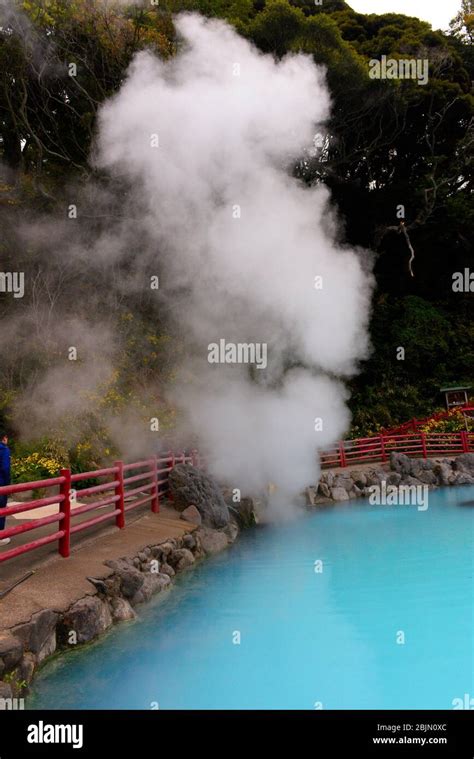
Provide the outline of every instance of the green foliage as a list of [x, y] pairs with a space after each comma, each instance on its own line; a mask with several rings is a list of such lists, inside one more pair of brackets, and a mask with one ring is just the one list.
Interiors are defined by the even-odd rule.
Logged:
[[[327, 148], [317, 157], [300, 161], [294, 171], [305, 183], [325, 182], [343, 224], [346, 243], [375, 250], [377, 289], [371, 324], [373, 354], [350, 384], [354, 435], [377, 431], [415, 416], [427, 416], [439, 402], [438, 389], [442, 384], [474, 383], [474, 322], [471, 294], [452, 294], [452, 273], [471, 265], [474, 220], [473, 187], [474, 60], [472, 0], [464, 0], [448, 34], [432, 30], [427, 22], [397, 13], [363, 15], [341, 0], [325, 0], [321, 7], [310, 0], [164, 0], [158, 6], [100, 2], [96, 0], [13, 0], [27, 28], [21, 34], [17, 19], [0, 27], [0, 156], [13, 178], [0, 184], [0, 211], [19, 214], [42, 208], [59, 206], [72, 179], [86, 177], [93, 171], [88, 162], [100, 105], [119, 88], [135, 52], [149, 47], [163, 58], [173, 55], [177, 42], [171, 14], [184, 9], [227, 20], [262, 50], [278, 57], [301, 50], [324, 67], [332, 101], [332, 115], [327, 125]], [[164, 403], [160, 388], [170, 381], [183, 353], [179, 342], [167, 333], [150, 302], [128, 302], [126, 311], [104, 292], [104, 307], [120, 333], [123, 347], [114, 373], [90, 400], [90, 416], [81, 420], [81, 437], [70, 441], [75, 419], [64, 420], [68, 451], [54, 454], [48, 441], [37, 441], [38, 449], [56, 464], [69, 460], [76, 471], [87, 471], [116, 455], [107, 428], [128, 406], [144, 420], [158, 412], [165, 429], [173, 429], [177, 412]], [[8, 424], [18, 388], [24, 389], [52, 358], [33, 351], [0, 375], [0, 420]], [[412, 80], [370, 80], [368, 62], [383, 55], [396, 58], [428, 58], [430, 77], [425, 87]], [[17, 450], [16, 478], [43, 472], [47, 464], [30, 458], [36, 450]], [[10, 247], [7, 224], [2, 224], [1, 260], [10, 255], [19, 267], [35, 253]], [[405, 222], [415, 254], [413, 279], [408, 272], [408, 249], [395, 212], [401, 203], [405, 209]], [[406, 348], [405, 362], [395, 359], [398, 345]], [[133, 250], [128, 252], [128, 266], [134, 268]], [[77, 64], [76, 76], [70, 76], [69, 64]], [[78, 279], [75, 288], [88, 284]]]

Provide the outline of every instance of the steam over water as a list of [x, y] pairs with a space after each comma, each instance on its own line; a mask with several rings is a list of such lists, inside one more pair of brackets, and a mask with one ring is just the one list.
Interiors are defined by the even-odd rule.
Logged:
[[[329, 115], [330, 103], [323, 72], [305, 55], [290, 55], [279, 61], [260, 53], [221, 21], [207, 21], [196, 15], [183, 15], [176, 22], [181, 41], [177, 57], [165, 62], [144, 51], [135, 58], [121, 91], [101, 109], [96, 164], [131, 183], [141, 204], [141, 218], [135, 221], [147, 234], [150, 244], [143, 254], [153, 256], [162, 284], [161, 293], [182, 329], [188, 353], [185, 370], [171, 390], [208, 457], [211, 471], [233, 486], [254, 494], [274, 482], [280, 503], [288, 510], [288, 500], [317, 478], [316, 452], [344, 434], [348, 427], [347, 393], [340, 379], [352, 375], [368, 350], [367, 325], [372, 280], [365, 263], [366, 255], [338, 245], [336, 224], [328, 206], [328, 191], [321, 186], [307, 187], [291, 176], [291, 167], [313, 143], [315, 135]], [[209, 362], [210, 346], [223, 342], [230, 347], [228, 358], [238, 345], [265, 346], [265, 362]]]

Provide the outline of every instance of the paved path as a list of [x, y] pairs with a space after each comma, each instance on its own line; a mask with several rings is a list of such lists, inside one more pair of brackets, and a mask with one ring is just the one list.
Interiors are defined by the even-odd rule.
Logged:
[[154, 514], [145, 506], [141, 513], [133, 512], [127, 514], [128, 523], [125, 529], [97, 527], [77, 536], [71, 555], [67, 560], [57, 555], [57, 543], [46, 547], [46, 553], [41, 549], [0, 565], [0, 590], [10, 586], [11, 582], [23, 575], [30, 569], [35, 569], [35, 574], [23, 583], [12, 590], [0, 603], [0, 628], [4, 629], [29, 620], [34, 613], [48, 607], [63, 612], [76, 600], [88, 594], [95, 594], [95, 590], [85, 577], [106, 577], [113, 572], [103, 564], [105, 560], [134, 555], [147, 545], [163, 542], [167, 539], [180, 536], [196, 529], [196, 526], [179, 519], [177, 512], [163, 506], [160, 514]]

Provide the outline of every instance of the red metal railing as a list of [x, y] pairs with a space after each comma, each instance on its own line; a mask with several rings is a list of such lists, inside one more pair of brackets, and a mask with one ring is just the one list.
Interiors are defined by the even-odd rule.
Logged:
[[[198, 452], [193, 450], [190, 454], [169, 452], [166, 456], [156, 457], [128, 464], [116, 460], [113, 466], [94, 471], [72, 474], [69, 469], [63, 469], [58, 477], [45, 480], [10, 485], [0, 487], [0, 495], [13, 496], [20, 493], [59, 488], [58, 493], [16, 504], [0, 511], [0, 515], [6, 517], [52, 505], [58, 505], [58, 511], [51, 515], [32, 519], [23, 524], [6, 528], [0, 532], [0, 539], [15, 536], [52, 524], [57, 526], [52, 533], [0, 553], [0, 563], [34, 550], [44, 545], [58, 541], [58, 552], [64, 557], [70, 556], [71, 537], [109, 520], [114, 521], [118, 528], [123, 529], [126, 525], [126, 514], [148, 503], [155, 514], [160, 510], [160, 499], [169, 491], [168, 480], [169, 473], [177, 463], [189, 463], [199, 467], [201, 462]], [[77, 489], [77, 485], [91, 479], [105, 480], [96, 485]], [[81, 499], [99, 496], [99, 499], [74, 507], [78, 495]], [[78, 522], [76, 518], [84, 514], [91, 515], [86, 519]]]
[[[23, 524], [0, 531], [0, 538], [13, 537], [57, 522], [57, 528], [52, 533], [0, 553], [0, 563], [34, 550], [44, 545], [57, 541], [59, 553], [64, 557], [70, 556], [71, 537], [109, 520], [114, 520], [117, 527], [123, 529], [126, 525], [126, 514], [149, 502], [152, 512], [159, 512], [160, 499], [168, 492], [168, 474], [177, 463], [188, 463], [201, 467], [201, 460], [196, 450], [188, 454], [171, 452], [167, 455], [128, 464], [118, 461], [111, 467], [89, 472], [73, 474], [67, 469], [61, 470], [59, 477], [38, 481], [0, 487], [0, 495], [10, 496], [24, 492], [59, 488], [59, 493], [13, 505], [1, 511], [1, 515], [6, 517], [50, 505], [59, 505], [58, 513], [30, 520]], [[356, 464], [388, 461], [392, 451], [402, 452], [412, 457], [430, 457], [456, 455], [466, 452], [474, 452], [474, 433], [466, 431], [439, 433], [387, 434], [353, 440], [343, 441], [320, 453], [322, 468], [335, 467], [342, 468]], [[107, 478], [99, 484], [77, 490], [74, 486], [86, 480]], [[78, 494], [82, 498], [100, 495], [99, 499], [73, 508]], [[76, 518], [85, 513], [92, 515], [88, 519], [77, 522]]]
[[456, 455], [466, 452], [474, 452], [474, 433], [463, 431], [458, 432], [403, 434], [387, 434], [354, 440], [343, 441], [320, 453], [321, 463], [324, 468], [331, 467], [345, 467], [353, 464], [383, 462], [388, 461], [392, 451], [400, 452], [413, 457], [430, 457]]

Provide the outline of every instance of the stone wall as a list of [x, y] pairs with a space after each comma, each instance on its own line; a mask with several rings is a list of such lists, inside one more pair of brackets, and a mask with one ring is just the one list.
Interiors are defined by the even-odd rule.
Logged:
[[49, 657], [57, 652], [69, 650], [72, 646], [88, 643], [104, 633], [117, 623], [137, 618], [135, 608], [157, 594], [169, 589], [177, 573], [188, 570], [199, 560], [222, 550], [235, 541], [239, 531], [236, 521], [229, 521], [224, 529], [217, 530], [204, 526], [179, 538], [144, 547], [136, 556], [104, 562], [114, 572], [105, 578], [87, 578], [91, 583], [91, 593], [77, 601], [64, 613], [59, 613], [53, 609], [45, 609], [34, 615], [29, 622], [0, 632], [0, 705], [18, 697], [24, 697], [38, 667]]
[[317, 486], [309, 488], [307, 493], [309, 504], [314, 505], [342, 501], [370, 495], [372, 486], [377, 486], [384, 482], [393, 486], [426, 486], [430, 488], [470, 484], [474, 484], [474, 453], [467, 453], [451, 458], [428, 459], [410, 458], [404, 454], [391, 452], [390, 461], [386, 466], [379, 465], [358, 470], [352, 469], [334, 471], [324, 471]]

